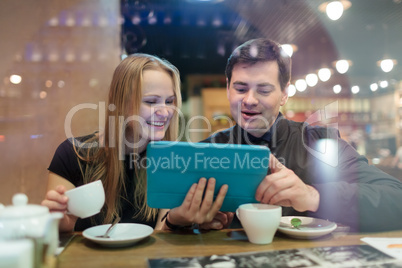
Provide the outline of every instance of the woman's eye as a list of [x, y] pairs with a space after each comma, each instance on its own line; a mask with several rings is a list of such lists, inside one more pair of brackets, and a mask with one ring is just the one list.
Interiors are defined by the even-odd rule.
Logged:
[[166, 104], [174, 104], [174, 100], [168, 100], [167, 99]]
[[145, 100], [144, 102], [147, 104], [156, 104], [156, 101], [150, 100]]

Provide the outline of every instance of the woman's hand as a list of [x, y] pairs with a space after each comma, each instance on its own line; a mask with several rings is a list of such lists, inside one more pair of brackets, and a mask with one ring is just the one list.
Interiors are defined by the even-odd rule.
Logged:
[[48, 191], [45, 198], [41, 203], [41, 205], [48, 207], [50, 212], [60, 212], [64, 213], [64, 217], [60, 220], [59, 227], [59, 231], [64, 232], [73, 231], [77, 218], [76, 216], [67, 213], [67, 209], [68, 197], [64, 194], [67, 190], [75, 188], [73, 185], [65, 179], [53, 173], [50, 173], [48, 183]]
[[[219, 216], [217, 216], [226, 195], [228, 188], [226, 184], [221, 187], [214, 202], [214, 193], [216, 182], [215, 178], [211, 178], [207, 181], [205, 178], [201, 178], [198, 183], [193, 184], [187, 194], [181, 206], [171, 209], [166, 219], [172, 224], [182, 226], [187, 226], [194, 223], [199, 224], [205, 224], [202, 226], [214, 229], [220, 229], [218, 227], [227, 225], [227, 219], [219, 213]], [[214, 224], [216, 224], [217, 228], [213, 228]], [[206, 224], [211, 223], [210, 226]], [[212, 224], [214, 220], [216, 222]]]
[[41, 202], [41, 205], [49, 208], [50, 212], [59, 212], [66, 213], [67, 211], [67, 207], [68, 197], [64, 194], [66, 191], [66, 187], [62, 185], [58, 185], [55, 190], [49, 190], [46, 195], [45, 199]]
[[232, 212], [224, 212], [218, 211], [213, 220], [210, 222], [199, 225], [199, 229], [209, 230], [210, 229], [216, 229], [214, 230], [224, 229], [228, 228], [232, 221], [234, 216], [234, 213]]

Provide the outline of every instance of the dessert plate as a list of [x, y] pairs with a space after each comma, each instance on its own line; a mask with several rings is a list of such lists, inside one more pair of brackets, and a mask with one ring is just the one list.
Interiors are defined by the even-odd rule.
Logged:
[[[337, 228], [337, 224], [326, 220], [316, 218], [299, 216], [286, 216], [281, 218], [280, 226], [278, 228], [279, 231], [291, 237], [301, 239], [312, 239], [320, 237], [330, 233]], [[293, 218], [297, 218], [301, 220], [301, 225], [296, 228], [291, 225], [291, 221]]]
[[112, 247], [121, 247], [128, 246], [134, 244], [143, 239], [149, 236], [153, 233], [153, 228], [147, 225], [142, 224], [128, 223], [118, 223], [112, 230], [109, 234], [110, 238], [101, 238], [96, 236], [103, 235], [106, 231], [110, 225], [110, 224], [101, 225], [92, 227], [84, 230], [83, 235], [86, 238], [94, 242], [103, 246]]

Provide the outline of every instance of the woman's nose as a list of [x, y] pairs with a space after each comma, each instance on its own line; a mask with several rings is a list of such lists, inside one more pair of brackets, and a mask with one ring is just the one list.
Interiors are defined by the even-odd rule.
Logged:
[[169, 108], [165, 105], [161, 105], [163, 106], [156, 107], [155, 115], [156, 113], [156, 115], [165, 117], [169, 116]]

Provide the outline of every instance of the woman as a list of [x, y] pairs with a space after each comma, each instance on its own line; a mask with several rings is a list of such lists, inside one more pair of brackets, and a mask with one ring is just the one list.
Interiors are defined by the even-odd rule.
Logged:
[[[180, 79], [178, 69], [168, 62], [147, 54], [134, 54], [123, 60], [115, 70], [110, 87], [105, 126], [104, 131], [87, 136], [67, 140], [59, 146], [49, 167], [48, 191], [42, 205], [46, 206], [52, 211], [61, 211], [65, 213], [59, 227], [60, 231], [83, 230], [94, 225], [110, 223], [118, 215], [122, 218], [120, 222], [133, 222], [146, 224], [157, 229], [173, 229], [191, 225], [193, 223], [202, 224], [205, 229], [211, 228], [216, 229], [224, 228], [230, 221], [225, 214], [218, 212], [221, 206], [227, 190], [227, 185], [222, 186], [217, 197], [213, 203], [213, 194], [215, 186], [215, 179], [209, 179], [201, 178], [199, 182], [190, 188], [181, 206], [173, 209], [169, 212], [148, 207], [146, 203], [146, 170], [132, 161], [139, 161], [146, 156], [146, 146], [150, 141], [167, 140], [176, 140], [178, 133], [178, 122], [179, 118], [177, 110], [181, 107]], [[65, 191], [95, 180], [102, 180], [105, 189], [106, 201], [101, 213], [87, 219], [80, 219], [67, 213], [67, 207], [68, 197], [64, 195]], [[206, 192], [203, 199], [203, 192], [206, 187]]]

